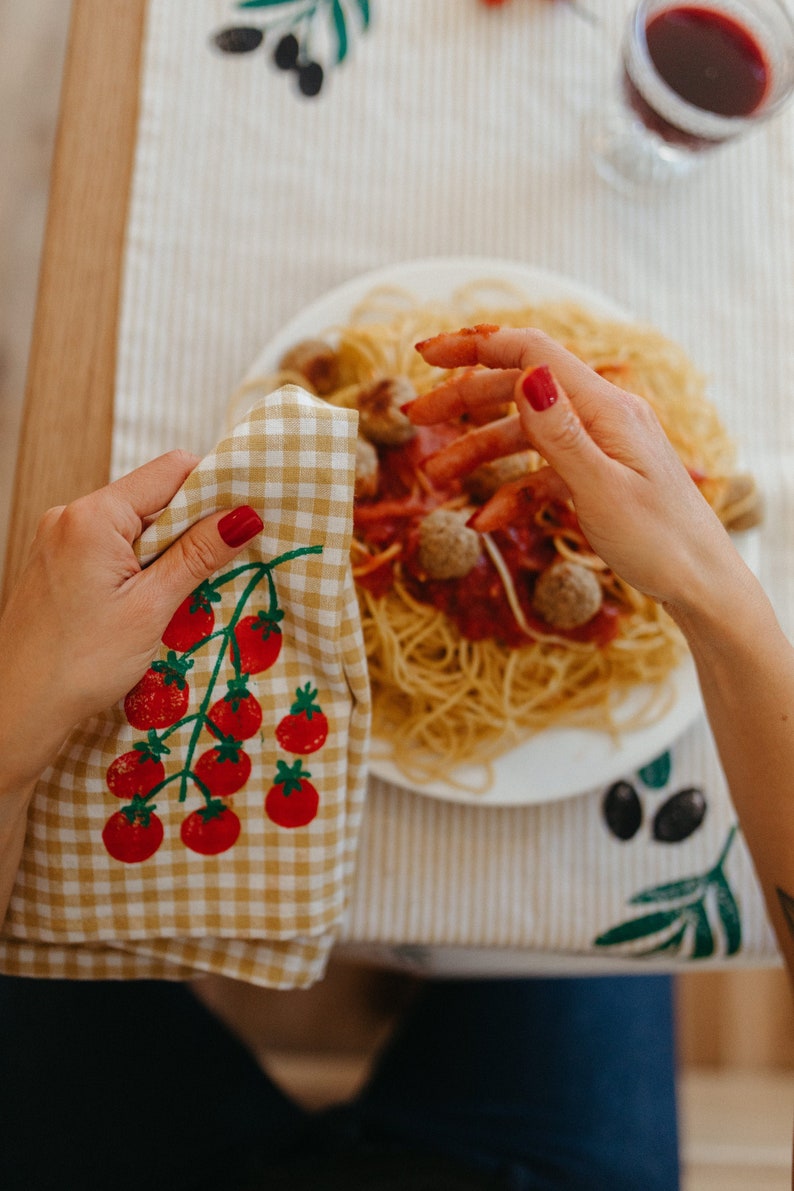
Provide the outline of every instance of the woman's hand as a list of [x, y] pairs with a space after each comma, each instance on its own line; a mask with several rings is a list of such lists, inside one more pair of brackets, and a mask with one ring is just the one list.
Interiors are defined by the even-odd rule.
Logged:
[[[463, 371], [435, 390], [416, 399], [406, 410], [411, 420], [425, 425], [467, 410], [477, 413], [514, 400], [519, 414], [484, 425], [431, 457], [426, 466], [430, 475], [451, 476], [496, 455], [533, 447], [550, 466], [523, 483], [572, 500], [581, 526], [593, 550], [627, 582], [685, 616], [689, 606], [707, 600], [721, 570], [745, 582], [750, 578], [722, 525], [686, 471], [646, 401], [611, 384], [541, 331], [483, 327], [442, 334], [416, 345], [426, 362], [446, 368], [481, 364], [494, 371]], [[503, 509], [520, 510], [520, 483], [493, 497], [472, 522], [482, 531], [496, 525]]]
[[82, 719], [105, 710], [130, 690], [144, 673], [176, 608], [200, 583], [233, 558], [242, 545], [262, 529], [262, 519], [249, 507], [213, 514], [192, 527], [151, 565], [142, 570], [132, 547], [149, 520], [166, 507], [199, 460], [177, 450], [156, 459], [119, 480], [64, 507], [52, 509], [41, 520], [28, 561], [0, 619], [4, 677], [0, 693], [0, 793], [27, 788], [53, 758], [68, 732]]

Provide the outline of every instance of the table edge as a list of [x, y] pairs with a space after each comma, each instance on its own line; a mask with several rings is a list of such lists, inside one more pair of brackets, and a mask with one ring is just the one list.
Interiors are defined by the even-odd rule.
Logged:
[[18, 577], [39, 520], [46, 508], [65, 503], [107, 482], [110, 461], [117, 337], [124, 244], [137, 129], [139, 89], [147, 0], [74, 0], [71, 16], [25, 392], [4, 571], [4, 597]]

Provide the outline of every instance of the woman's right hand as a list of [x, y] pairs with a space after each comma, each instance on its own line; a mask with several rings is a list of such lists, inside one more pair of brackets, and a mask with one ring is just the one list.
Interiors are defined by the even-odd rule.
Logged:
[[[498, 329], [486, 327], [441, 334], [416, 346], [427, 363], [445, 368], [465, 367], [447, 382], [412, 402], [405, 412], [415, 423], [428, 424], [461, 412], [514, 401], [519, 412], [515, 418], [487, 424], [465, 436], [469, 457], [479, 463], [478, 439], [492, 455], [502, 439], [502, 453], [534, 447], [551, 468], [528, 482], [533, 487], [542, 482], [551, 494], [571, 497], [581, 527], [593, 550], [628, 583], [665, 604], [673, 613], [708, 599], [719, 574], [746, 582], [750, 577], [722, 525], [677, 456], [650, 405], [640, 397], [614, 386], [545, 334], [533, 329]], [[449, 475], [468, 469], [461, 447], [454, 443], [430, 458], [428, 473]], [[481, 531], [497, 524], [500, 506], [512, 500], [520, 511], [520, 484], [509, 492], [496, 494], [471, 523]], [[477, 363], [488, 369], [469, 370]]]

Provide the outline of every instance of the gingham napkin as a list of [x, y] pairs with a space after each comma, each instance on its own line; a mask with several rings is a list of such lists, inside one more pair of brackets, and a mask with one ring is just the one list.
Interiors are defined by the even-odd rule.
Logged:
[[136, 549], [146, 565], [197, 519], [219, 509], [251, 503], [264, 519], [264, 531], [228, 566], [195, 591], [173, 618], [156, 659], [138, 685], [108, 713], [76, 729], [35, 791], [23, 858], [0, 945], [0, 967], [7, 973], [76, 978], [174, 977], [208, 971], [275, 987], [304, 986], [320, 976], [346, 909], [364, 790], [370, 697], [355, 592], [349, 566], [356, 418], [290, 386], [257, 401], [243, 422], [200, 463], [165, 512], [144, 533]]

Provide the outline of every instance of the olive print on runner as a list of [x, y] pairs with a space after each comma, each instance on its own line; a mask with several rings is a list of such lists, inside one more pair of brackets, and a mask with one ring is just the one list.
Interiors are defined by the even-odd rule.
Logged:
[[[632, 958], [669, 955], [695, 960], [708, 958], [719, 951], [728, 956], [740, 951], [742, 938], [740, 911], [725, 872], [725, 866], [738, 829], [733, 826], [715, 863], [705, 872], [640, 890], [627, 902], [630, 907], [645, 907], [645, 911], [605, 930], [594, 939], [594, 947], [615, 949]], [[606, 827], [616, 839], [626, 843], [637, 835], [645, 818], [644, 803], [655, 793], [667, 793], [673, 773], [672, 755], [669, 750], [637, 771], [634, 781], [621, 780], [612, 784], [604, 794], [601, 810]], [[678, 844], [689, 838], [703, 823], [707, 808], [706, 798], [698, 787], [686, 787], [669, 794], [652, 815], [649, 842], [653, 844]]]
[[[680, 843], [690, 837], [703, 823], [707, 810], [707, 803], [703, 791], [696, 787], [686, 787], [670, 795], [654, 814], [651, 823], [651, 836], [658, 843]], [[641, 827], [644, 817], [644, 807], [637, 785], [625, 779], [612, 784], [605, 793], [602, 802], [602, 814], [608, 830], [618, 839], [625, 842], [633, 838]], [[648, 791], [661, 790], [668, 784], [672, 765], [671, 753], [667, 751], [638, 771], [637, 776], [642, 786]]]
[[264, 45], [274, 68], [294, 78], [298, 94], [310, 98], [320, 95], [329, 70], [339, 66], [347, 59], [353, 37], [358, 32], [364, 32], [370, 27], [371, 13], [369, 0], [240, 0], [237, 9], [254, 10], [260, 23], [256, 25], [245, 23], [230, 25], [216, 32], [212, 38], [212, 45], [220, 52], [231, 55], [250, 54]]
[[[197, 794], [201, 801], [181, 823], [180, 839], [187, 849], [205, 857], [229, 851], [241, 834], [241, 821], [227, 800], [246, 785], [253, 767], [244, 743], [259, 734], [264, 714], [252, 688], [254, 678], [275, 666], [282, 648], [284, 612], [280, 609], [272, 572], [279, 566], [305, 555], [322, 553], [321, 545], [294, 549], [268, 562], [245, 563], [201, 585], [180, 605], [162, 635], [167, 657], [155, 661], [123, 701], [127, 722], [146, 736], [110, 762], [105, 779], [109, 794], [126, 802], [110, 816], [101, 834], [106, 849], [113, 858], [124, 863], [141, 863], [154, 855], [166, 835], [156, 802], [176, 792], [180, 803]], [[307, 826], [317, 814], [320, 797], [300, 759], [290, 764], [280, 761], [262, 810], [279, 827]], [[295, 699], [272, 727], [281, 747], [292, 754], [307, 754], [321, 749], [328, 735], [328, 721], [317, 700], [318, 691], [309, 680], [295, 691]], [[195, 692], [190, 688], [194, 657], [201, 650], [211, 650], [211, 673], [204, 689]], [[224, 588], [241, 578], [245, 584], [225, 623], [219, 624]], [[187, 727], [189, 740], [176, 757], [168, 742]], [[263, 588], [267, 591], [267, 607], [248, 609]], [[234, 674], [220, 689], [221, 676], [230, 664]]]
[[594, 947], [613, 948], [632, 958], [678, 956], [690, 960], [706, 959], [718, 953], [728, 956], [735, 955], [741, 949], [742, 937], [740, 910], [725, 873], [725, 866], [737, 834], [737, 827], [733, 826], [729, 831], [722, 849], [713, 866], [703, 873], [643, 889], [629, 899], [630, 907], [643, 907], [645, 912], [617, 924], [595, 938]]
[[643, 806], [635, 786], [628, 781], [620, 780], [609, 787], [604, 796], [602, 810], [605, 823], [612, 834], [623, 842], [632, 839], [641, 826], [643, 818]]

